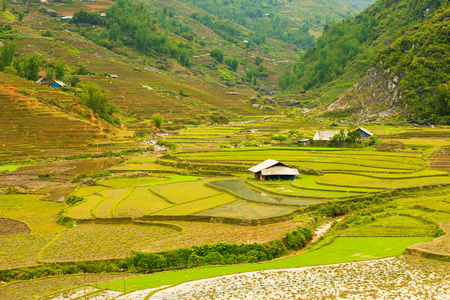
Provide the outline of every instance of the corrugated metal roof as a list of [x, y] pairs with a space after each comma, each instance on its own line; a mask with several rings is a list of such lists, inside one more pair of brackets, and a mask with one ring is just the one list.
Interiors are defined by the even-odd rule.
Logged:
[[273, 167], [261, 170], [261, 174], [265, 176], [270, 175], [299, 175], [299, 173], [297, 169], [287, 167], [283, 166], [276, 166], [274, 167]]
[[56, 83], [61, 86], [65, 86], [65, 84], [61, 81], [59, 81], [55, 80], [54, 83]]
[[373, 133], [362, 127], [360, 127], [356, 130], [360, 130], [364, 132], [370, 136], [375, 135]]
[[248, 170], [255, 173], [261, 171], [261, 170], [269, 168], [281, 162], [271, 159], [267, 159], [267, 160], [249, 169]]
[[321, 140], [326, 141], [330, 140], [333, 136], [341, 132], [339, 131], [317, 131], [314, 137], [313, 136], [313, 140], [317, 141]]

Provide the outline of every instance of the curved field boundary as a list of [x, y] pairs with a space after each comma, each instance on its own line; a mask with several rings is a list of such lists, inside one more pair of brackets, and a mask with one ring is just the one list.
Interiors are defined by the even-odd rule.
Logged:
[[[423, 178], [436, 177], [442, 177], [449, 176], [449, 174], [444, 174], [424, 175], [415, 176], [401, 177], [384, 177], [369, 175], [366, 173], [351, 172], [345, 171], [340, 172], [334, 171], [325, 171], [322, 173], [333, 174], [344, 174], [353, 175], [371, 178], [378, 179], [392, 180], [409, 179]], [[418, 173], [415, 171], [413, 172], [405, 173], [385, 173], [387, 174], [409, 174]], [[384, 173], [386, 172], [376, 172], [377, 173]], [[375, 173], [375, 172], [371, 172], [371, 173]], [[419, 170], [422, 171], [424, 170]]]
[[98, 218], [98, 214], [97, 212], [98, 206], [102, 203], [107, 200], [107, 197], [104, 195], [99, 193], [95, 193], [92, 195], [96, 195], [101, 197], [102, 199], [99, 201], [98, 201], [94, 207], [92, 207], [90, 212], [93, 218]]
[[158, 227], [167, 228], [180, 232], [180, 233], [185, 231], [185, 228], [182, 227], [174, 224], [160, 223], [155, 222], [137, 221], [132, 221], [133, 226], [134, 225], [147, 226], [154, 226]]
[[177, 203], [171, 201], [166, 197], [160, 194], [155, 191], [154, 190], [152, 187], [149, 187], [149, 191], [158, 197], [171, 204], [172, 205], [176, 205]]
[[176, 216], [153, 215], [149, 215], [139, 218], [140, 220], [145, 221], [178, 221], [199, 222], [203, 222], [216, 223], [236, 225], [245, 226], [255, 226], [266, 225], [280, 222], [289, 220], [294, 218], [291, 212], [289, 214], [273, 217], [261, 219], [241, 219], [225, 217], [215, 217], [194, 215]]
[[[311, 196], [307, 197], [295, 196], [287, 194], [280, 193], [265, 189], [253, 183], [251, 183], [247, 178], [246, 183], [252, 187], [258, 190], [266, 193], [284, 197], [302, 200], [303, 199], [324, 200], [343, 199], [347, 199], [352, 198], [359, 197], [361, 196], [339, 197], [325, 197]], [[307, 190], [307, 188], [302, 188], [292, 185], [294, 188], [303, 189]], [[362, 196], [368, 193], [360, 193], [361, 195]], [[322, 190], [325, 191], [331, 191], [329, 190]], [[339, 191], [337, 192], [341, 192], [343, 191]]]
[[[255, 226], [268, 224], [290, 220], [301, 214], [316, 210], [326, 205], [330, 204], [343, 205], [349, 203], [359, 203], [365, 201], [371, 202], [380, 197], [388, 198], [399, 197], [404, 197], [405, 192], [411, 192], [419, 190], [439, 188], [443, 185], [435, 185], [437, 186], [413, 187], [401, 188], [384, 192], [374, 195], [368, 195], [360, 197], [348, 199], [342, 199], [331, 201], [326, 201], [298, 208], [289, 213], [283, 215], [261, 219], [246, 219], [248, 220], [223, 217], [216, 217], [192, 215], [178, 216], [148, 215], [134, 219], [130, 217], [118, 218], [75, 219], [68, 217], [63, 217], [58, 220], [59, 223], [66, 223], [75, 222], [79, 224], [131, 224], [135, 221], [180, 221], [203, 222], [223, 223], [228, 224], [251, 226]], [[241, 197], [238, 198], [246, 201], [255, 202], [259, 204], [265, 204], [260, 202], [248, 200]], [[450, 186], [449, 184], [444, 186]], [[266, 205], [272, 205], [266, 203]]]
[[[295, 185], [295, 181], [297, 180], [295, 180], [290, 184], [294, 187], [298, 189], [310, 190], [317, 191], [322, 191], [339, 192], [345, 192], [342, 190], [324, 189], [314, 188], [310, 188], [302, 187]], [[373, 192], [368, 191], [364, 192], [360, 191], [350, 191], [353, 193], [357, 193], [362, 195], [366, 194], [370, 194], [379, 193], [371, 191]], [[379, 189], [382, 190], [388, 190], [386, 189]], [[316, 184], [320, 185], [320, 184], [316, 182]], [[355, 175], [357, 175], [356, 173]]]
[[111, 216], [113, 217], [117, 216], [117, 207], [119, 204], [127, 199], [139, 185], [136, 186], [131, 188], [129, 192], [123, 197], [114, 203], [111, 209]]
[[209, 187], [218, 191], [225, 192], [237, 198], [238, 199], [250, 202], [267, 205], [281, 206], [285, 206], [290, 207], [288, 206], [297, 207], [302, 206], [304, 205], [296, 204], [284, 204], [272, 202], [265, 202], [247, 198], [232, 191], [228, 190], [228, 189], [213, 185], [209, 183], [204, 184]]
[[11, 219], [7, 218], [0, 218], [0, 236], [18, 235], [21, 234], [30, 234], [31, 230], [29, 226], [25, 223], [18, 220]]
[[422, 256], [426, 258], [444, 261], [450, 261], [450, 253], [448, 250], [449, 248], [447, 247], [447, 251], [439, 251], [435, 249], [428, 249], [430, 248], [434, 248], [439, 246], [439, 244], [444, 245], [448, 245], [450, 240], [450, 223], [441, 223], [440, 228], [447, 234], [437, 238], [430, 242], [426, 243], [422, 243], [416, 244], [406, 248], [405, 253], [412, 255]]

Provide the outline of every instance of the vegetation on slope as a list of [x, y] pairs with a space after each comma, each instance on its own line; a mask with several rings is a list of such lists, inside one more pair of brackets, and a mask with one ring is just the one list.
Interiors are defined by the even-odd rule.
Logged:
[[449, 23], [450, 15], [450, 6], [448, 2], [444, 8], [433, 14], [430, 19], [426, 20], [418, 26], [410, 25], [403, 28], [399, 31], [393, 43], [378, 54], [375, 61], [382, 61], [384, 69], [390, 68], [393, 76], [400, 77], [399, 88], [408, 106], [408, 120], [414, 123], [425, 124], [429, 123], [450, 125], [450, 89], [447, 84], [450, 79], [450, 38], [448, 34], [450, 27]]
[[371, 64], [378, 50], [382, 48], [385, 43], [390, 43], [396, 32], [405, 25], [416, 24], [425, 18], [428, 13], [440, 7], [445, 2], [441, 0], [427, 0], [423, 1], [413, 0], [379, 0], [354, 18], [337, 23], [332, 23], [324, 29], [322, 36], [318, 39], [315, 47], [309, 49], [301, 59], [295, 64], [293, 74], [285, 74], [279, 85], [283, 88], [289, 88], [301, 87], [305, 89], [318, 88], [345, 75], [356, 79], [358, 75], [362, 75]]

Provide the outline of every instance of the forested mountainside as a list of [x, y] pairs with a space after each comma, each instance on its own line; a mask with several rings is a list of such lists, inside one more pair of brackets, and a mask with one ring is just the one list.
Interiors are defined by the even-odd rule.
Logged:
[[376, 118], [394, 113], [401, 113], [410, 123], [427, 124], [450, 124], [450, 91], [448, 84], [450, 77], [450, 6], [448, 2], [440, 9], [432, 12], [425, 10], [426, 17], [422, 22], [406, 26], [397, 32], [396, 37], [390, 45], [382, 49], [374, 59], [374, 64], [366, 73], [364, 78], [354, 87], [341, 96], [339, 100], [330, 106], [328, 110], [341, 109], [334, 115], [341, 115], [346, 111], [348, 115], [356, 115], [367, 118]]
[[358, 15], [340, 22], [334, 22], [325, 27], [322, 35], [317, 41], [316, 45], [308, 50], [295, 65], [292, 73], [286, 72], [280, 80], [280, 86], [285, 89], [289, 89], [293, 91], [301, 89], [312, 90], [319, 90], [325, 86], [341, 88], [341, 92], [356, 82], [372, 64], [377, 53], [392, 42], [397, 33], [403, 26], [417, 24], [429, 17], [447, 1], [441, 0], [378, 0]]

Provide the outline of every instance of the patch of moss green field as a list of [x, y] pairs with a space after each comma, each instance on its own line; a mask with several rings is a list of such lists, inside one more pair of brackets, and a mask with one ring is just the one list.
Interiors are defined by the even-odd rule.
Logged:
[[446, 175], [440, 176], [427, 177], [425, 182], [423, 177], [411, 178], [404, 179], [392, 177], [388, 179], [372, 178], [364, 176], [349, 174], [327, 174], [318, 180], [318, 183], [334, 186], [343, 186], [365, 188], [363, 187], [369, 188], [384, 189], [382, 188], [390, 189], [412, 187], [422, 186], [443, 185], [450, 184], [450, 176]]
[[0, 166], [0, 172], [9, 171], [15, 171], [20, 168], [23, 167], [29, 166], [32, 164], [25, 164], [21, 165], [12, 165]]
[[32, 232], [41, 233], [52, 233], [67, 229], [65, 227], [56, 223], [59, 212], [66, 206], [62, 203], [46, 201], [41, 201], [40, 199], [43, 195], [19, 195], [0, 195], [0, 218], [8, 218], [20, 221], [28, 225]]
[[399, 255], [407, 247], [420, 242], [426, 242], [432, 240], [432, 238], [426, 237], [410, 237], [382, 238], [360, 237], [358, 238], [337, 238], [331, 245], [323, 247], [321, 249], [304, 253], [290, 257], [257, 264], [251, 264], [224, 266], [211, 266], [188, 270], [158, 273], [122, 280], [111, 281], [107, 283], [99, 284], [100, 287], [123, 291], [125, 286], [127, 291], [171, 285], [179, 284], [183, 282], [238, 273], [264, 270], [290, 268], [339, 263], [353, 261], [359, 261]]

